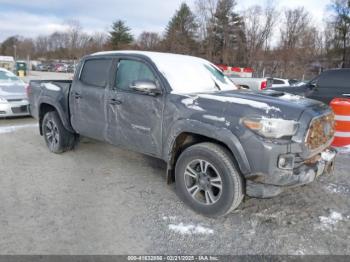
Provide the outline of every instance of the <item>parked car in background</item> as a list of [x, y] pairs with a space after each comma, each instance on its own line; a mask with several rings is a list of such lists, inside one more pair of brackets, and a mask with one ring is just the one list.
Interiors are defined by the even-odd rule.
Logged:
[[35, 69], [37, 71], [49, 71], [49, 65], [45, 64], [40, 64], [36, 66]]
[[287, 87], [291, 86], [291, 85], [288, 79], [274, 78], [273, 79], [272, 87], [275, 88], [283, 87]]
[[245, 77], [241, 77], [234, 75], [229, 76], [229, 77], [233, 82], [234, 83], [242, 88], [247, 89], [249, 89], [255, 91], [259, 91], [272, 87], [272, 78], [257, 78]]
[[31, 81], [28, 90], [31, 111], [33, 116], [38, 119], [41, 133], [51, 153], [61, 153], [74, 147], [78, 135], [90, 137], [162, 159], [167, 163], [167, 182], [176, 182], [176, 189], [179, 197], [195, 211], [208, 216], [218, 216], [226, 214], [238, 207], [242, 201], [245, 194], [254, 197], [274, 197], [287, 188], [310, 183], [319, 176], [330, 171], [336, 154], [334, 150], [329, 148], [334, 136], [334, 116], [332, 110], [326, 105], [320, 102], [274, 91], [256, 92], [238, 89], [215, 65], [203, 59], [189, 56], [161, 53], [134, 51], [99, 52], [83, 58], [78, 67], [73, 81], [61, 80]]
[[350, 98], [350, 68], [346, 69], [339, 69], [327, 70], [322, 73], [317, 77], [306, 84], [299, 86], [276, 88], [273, 87], [271, 88], [280, 91], [288, 92], [294, 94], [305, 96], [305, 97], [321, 101], [328, 104], [336, 97], [341, 98]]
[[67, 72], [70, 73], [74, 73], [75, 69], [75, 65], [73, 64], [69, 64], [67, 67]]
[[26, 88], [25, 90], [26, 85], [21, 79], [11, 72], [3, 68], [0, 68], [0, 118], [7, 117], [16, 116], [20, 116], [29, 115], [28, 106], [29, 105], [26, 94]]
[[48, 63], [47, 66], [48, 72], [55, 72], [55, 64], [53, 63]]
[[55, 72], [67, 72], [68, 70], [68, 65], [63, 63], [58, 63], [60, 64], [56, 64], [55, 68]]

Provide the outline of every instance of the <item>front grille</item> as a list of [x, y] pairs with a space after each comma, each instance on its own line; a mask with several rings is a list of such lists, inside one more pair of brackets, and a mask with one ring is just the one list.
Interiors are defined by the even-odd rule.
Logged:
[[329, 142], [334, 138], [335, 130], [335, 117], [333, 112], [315, 119], [311, 122], [310, 127], [307, 134], [306, 140], [306, 144], [309, 150], [315, 150], [322, 146], [326, 145]]
[[16, 107], [12, 107], [11, 109], [14, 114], [19, 114], [28, 112], [28, 106], [24, 105], [25, 106]]

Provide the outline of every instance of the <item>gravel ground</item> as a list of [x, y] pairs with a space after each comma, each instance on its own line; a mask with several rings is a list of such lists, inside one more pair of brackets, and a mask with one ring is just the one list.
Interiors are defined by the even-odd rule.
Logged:
[[165, 180], [165, 165], [161, 161], [99, 142], [84, 138], [76, 150], [59, 155], [49, 153], [42, 137], [38, 135], [36, 123], [31, 117], [22, 119], [0, 120], [0, 182], [2, 186], [0, 208], [0, 251], [5, 254], [204, 254], [350, 254], [350, 198], [349, 166], [350, 156], [344, 155], [338, 157], [336, 170], [333, 176], [324, 177], [308, 186], [292, 189], [273, 199], [246, 199], [238, 211], [218, 219], [208, 219], [193, 212], [178, 200], [173, 185], [167, 186]]
[[[0, 254], [202, 254], [350, 254], [350, 194], [349, 167], [350, 155], [338, 155], [334, 175], [323, 177], [309, 185], [288, 190], [276, 198], [263, 200], [255, 199], [246, 199], [238, 210], [220, 219], [209, 219], [192, 212], [176, 196], [174, 185], [166, 186], [165, 175], [165, 164], [161, 161], [99, 142], [84, 138], [75, 150], [59, 155], [49, 153], [42, 137], [39, 136], [36, 121], [31, 118], [0, 120], [0, 183], [2, 187], [0, 194]], [[32, 72], [32, 78], [49, 79], [70, 78], [70, 74], [44, 73]]]

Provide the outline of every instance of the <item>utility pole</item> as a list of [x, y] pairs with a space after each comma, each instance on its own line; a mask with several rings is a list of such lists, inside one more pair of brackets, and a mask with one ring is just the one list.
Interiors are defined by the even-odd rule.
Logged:
[[14, 45], [14, 56], [15, 62], [17, 60], [16, 55], [17, 57], [17, 49], [16, 51], [17, 47], [18, 46]]

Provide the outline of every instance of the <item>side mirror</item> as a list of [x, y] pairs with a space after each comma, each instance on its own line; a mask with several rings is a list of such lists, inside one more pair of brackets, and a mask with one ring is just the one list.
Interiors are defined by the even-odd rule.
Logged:
[[307, 86], [311, 89], [317, 89], [318, 87], [317, 83], [314, 82], [312, 83], [313, 82], [307, 84]]
[[140, 92], [147, 94], [153, 95], [157, 95], [162, 93], [161, 90], [154, 81], [148, 80], [142, 80], [138, 81], [134, 81], [129, 87], [134, 90]]

